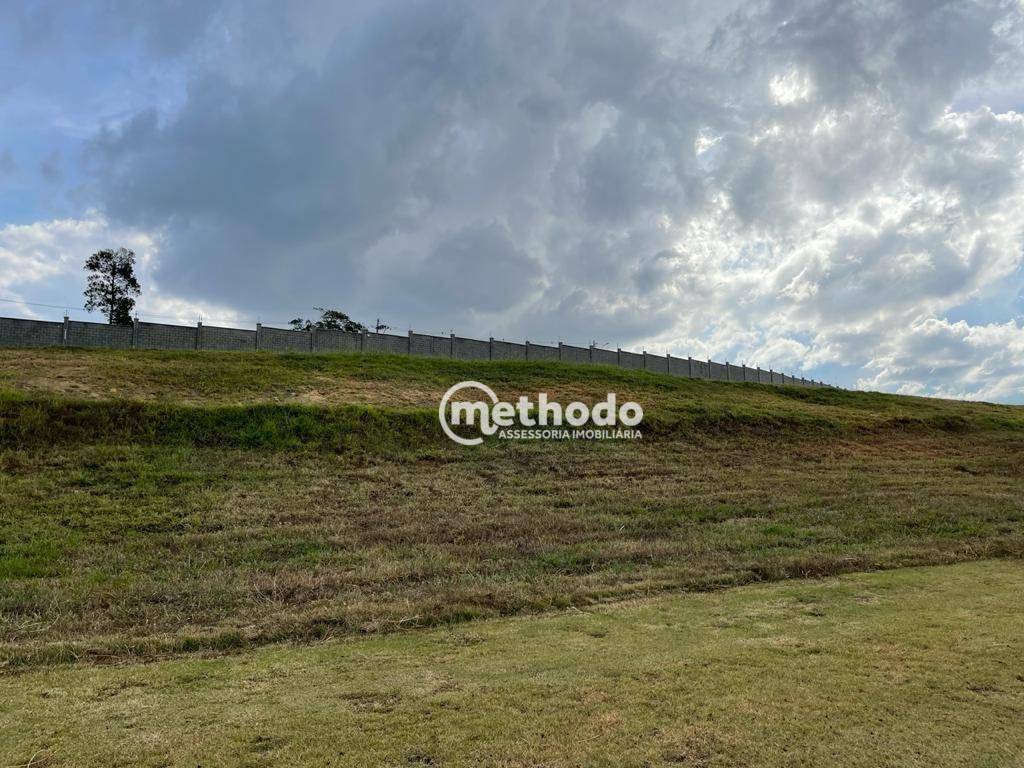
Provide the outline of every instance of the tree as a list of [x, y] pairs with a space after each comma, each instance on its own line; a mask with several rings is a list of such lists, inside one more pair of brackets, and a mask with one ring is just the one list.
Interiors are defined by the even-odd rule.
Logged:
[[314, 329], [333, 330], [340, 330], [352, 333], [360, 333], [367, 330], [365, 326], [352, 319], [345, 313], [339, 310], [314, 307], [314, 309], [321, 313], [321, 319], [314, 321], [299, 318], [293, 319], [290, 323], [295, 330], [310, 330]]
[[86, 262], [84, 267], [88, 274], [87, 287], [84, 292], [86, 311], [99, 310], [105, 314], [111, 325], [126, 325], [132, 322], [131, 313], [135, 305], [135, 298], [141, 294], [141, 287], [134, 273], [135, 252], [122, 247], [116, 250], [106, 249], [93, 253]]

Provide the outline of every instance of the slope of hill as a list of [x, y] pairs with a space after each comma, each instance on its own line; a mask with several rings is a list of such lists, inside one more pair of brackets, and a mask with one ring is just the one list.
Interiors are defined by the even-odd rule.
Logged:
[[[0, 656], [13, 666], [65, 660], [125, 658], [239, 648], [266, 642], [393, 630], [583, 605], [670, 590], [704, 590], [756, 581], [1024, 554], [1024, 408], [852, 392], [713, 383], [593, 366], [528, 363], [469, 363], [396, 357], [56, 350], [0, 351]], [[554, 398], [595, 401], [612, 390], [645, 406], [645, 438], [637, 442], [492, 442], [469, 450], [446, 441], [436, 422], [437, 399], [448, 386], [466, 377], [484, 380], [504, 396], [545, 391]]]

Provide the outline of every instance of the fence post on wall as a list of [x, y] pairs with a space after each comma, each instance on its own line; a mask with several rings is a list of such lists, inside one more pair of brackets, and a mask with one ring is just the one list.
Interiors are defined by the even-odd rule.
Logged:
[[138, 345], [139, 325], [139, 321], [138, 317], [134, 317], [132, 325], [132, 329], [131, 348], [135, 349]]
[[727, 382], [731, 382], [731, 375], [730, 364], [727, 360], [725, 364], [726, 372], [726, 380]]
[[712, 375], [711, 358], [707, 358], [707, 376], [708, 380], [712, 380]]
[[450, 337], [450, 357], [453, 358], [455, 357], [455, 334], [451, 332]]
[[671, 367], [671, 354], [666, 352], [666, 373], [670, 376], [672, 372]]
[[366, 351], [367, 343], [366, 345], [367, 337], [367, 329], [363, 328], [360, 335], [360, 350], [364, 352]]
[[595, 345], [591, 344], [588, 349], [589, 360], [592, 364], [594, 361], [594, 346]]
[[558, 358], [560, 362], [563, 360], [563, 356], [562, 349], [563, 344], [560, 340], [558, 343]]
[[530, 347], [530, 343], [527, 339], [524, 344], [525, 350], [525, 358], [527, 361], [530, 359], [529, 352]]
[[409, 329], [408, 334], [408, 353], [411, 357], [412, 354], [413, 340], [413, 333], [412, 329]]
[[494, 360], [493, 350], [493, 346], [494, 340], [493, 336], [490, 335], [488, 345], [489, 343], [489, 360]]
[[68, 315], [65, 314], [63, 318], [62, 337], [62, 345], [66, 346], [68, 342], [69, 319]]
[[316, 330], [315, 326], [309, 330], [309, 349], [310, 353], [314, 352], [316, 347], [315, 342]]
[[260, 350], [262, 347], [262, 325], [259, 321], [256, 324], [256, 329], [255, 346], [256, 350]]
[[616, 357], [616, 364], [617, 366], [621, 366], [621, 348], [617, 346]]
[[688, 377], [693, 377], [693, 370], [692, 366], [693, 364], [693, 360], [692, 356], [688, 356], [687, 361], [688, 365], [687, 367], [688, 373]]
[[645, 372], [648, 368], [647, 363], [647, 354], [646, 350], [643, 350], [642, 353], [642, 367]]
[[202, 332], [202, 323], [201, 319], [197, 321], [195, 341], [195, 349], [198, 350], [202, 348], [201, 340]]

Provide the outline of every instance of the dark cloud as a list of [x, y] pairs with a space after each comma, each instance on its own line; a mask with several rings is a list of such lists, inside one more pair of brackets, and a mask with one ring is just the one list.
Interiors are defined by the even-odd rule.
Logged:
[[456, 309], [454, 314], [473, 313], [499, 313], [528, 298], [540, 287], [540, 265], [535, 259], [516, 247], [506, 227], [498, 224], [474, 224], [441, 236], [428, 256], [421, 261], [410, 263], [406, 275], [397, 276], [397, 281], [404, 284], [403, 299], [419, 306], [421, 312], [428, 313], [437, 305]]

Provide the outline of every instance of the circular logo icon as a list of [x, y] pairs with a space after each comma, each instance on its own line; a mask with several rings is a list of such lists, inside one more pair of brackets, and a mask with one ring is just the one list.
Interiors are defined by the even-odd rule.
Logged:
[[490, 399], [492, 405], [498, 403], [498, 398], [494, 391], [486, 385], [476, 381], [464, 381], [454, 385], [446, 391], [441, 400], [438, 412], [439, 420], [443, 430], [448, 437], [459, 444], [468, 446], [481, 444], [484, 439], [480, 436], [473, 438], [465, 438], [458, 435], [451, 429], [446, 413], [447, 405], [454, 394], [463, 389], [477, 389], [485, 393]]

